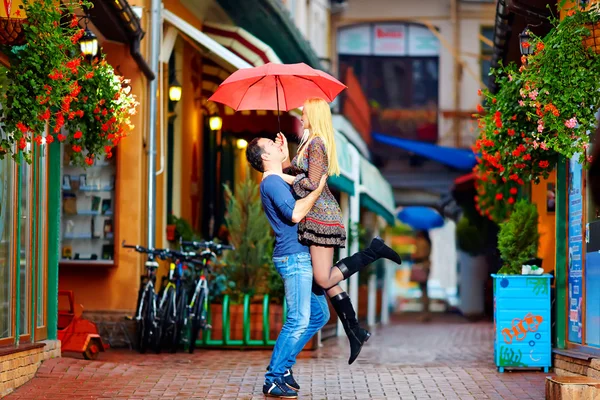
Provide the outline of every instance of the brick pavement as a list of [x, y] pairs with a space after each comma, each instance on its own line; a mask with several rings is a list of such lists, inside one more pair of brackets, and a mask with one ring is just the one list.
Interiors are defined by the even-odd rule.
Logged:
[[[391, 326], [375, 330], [373, 337], [364, 349], [358, 361], [352, 366], [347, 366], [348, 346], [345, 337], [324, 341], [324, 347], [317, 351], [302, 353], [294, 372], [301, 387], [300, 399], [544, 399], [544, 372], [513, 372], [497, 373], [493, 365], [492, 326], [489, 322], [468, 323], [455, 316], [438, 316], [430, 325], [419, 324], [406, 317], [396, 319]], [[152, 354], [141, 355], [131, 351], [113, 350], [101, 355], [98, 361], [69, 358], [49, 360], [44, 363], [33, 380], [15, 391], [8, 399], [261, 399], [264, 370], [271, 352], [262, 350], [201, 350], [192, 355], [185, 353], [156, 355]]]

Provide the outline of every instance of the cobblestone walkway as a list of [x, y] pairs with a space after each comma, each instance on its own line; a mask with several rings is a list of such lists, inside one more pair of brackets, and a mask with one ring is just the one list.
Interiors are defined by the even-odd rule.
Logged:
[[[410, 318], [398, 318], [388, 327], [376, 330], [355, 365], [347, 366], [348, 346], [345, 338], [328, 339], [320, 350], [301, 354], [294, 372], [301, 388], [299, 399], [544, 399], [544, 379], [547, 374], [539, 372], [513, 372], [497, 373], [493, 364], [492, 327], [490, 323], [468, 323], [455, 316], [439, 316], [430, 324], [418, 324]], [[228, 399], [262, 399], [262, 387], [264, 372], [270, 356], [270, 351], [201, 350], [192, 355], [186, 353], [141, 355], [130, 351], [113, 350], [101, 355], [99, 361], [88, 361], [66, 357], [45, 362], [34, 379], [10, 395], [7, 399]]]

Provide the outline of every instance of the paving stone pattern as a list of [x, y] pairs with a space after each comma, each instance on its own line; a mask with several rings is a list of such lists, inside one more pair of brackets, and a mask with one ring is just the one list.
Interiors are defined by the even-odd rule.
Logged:
[[[456, 316], [438, 316], [430, 324], [419, 324], [411, 317], [396, 317], [391, 326], [374, 330], [374, 335], [364, 349], [358, 361], [352, 366], [347, 366], [348, 346], [345, 337], [326, 340], [322, 349], [302, 354], [294, 370], [295, 375], [302, 388], [299, 399], [544, 399], [545, 374], [541, 372], [513, 372], [497, 373], [493, 363], [493, 339], [492, 326], [490, 322], [469, 323]], [[262, 399], [262, 383], [270, 352], [263, 350], [211, 350], [201, 349], [192, 355], [186, 353], [141, 355], [127, 350], [112, 350], [101, 355], [99, 360], [93, 361], [65, 357], [44, 362], [33, 380], [16, 390], [8, 399]]]

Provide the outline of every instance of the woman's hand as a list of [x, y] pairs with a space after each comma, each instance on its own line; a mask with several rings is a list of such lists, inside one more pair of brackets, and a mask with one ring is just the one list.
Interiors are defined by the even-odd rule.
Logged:
[[289, 149], [287, 140], [284, 134], [280, 132], [276, 135], [275, 143], [283, 152], [285, 156], [286, 157], [284, 161], [288, 160], [289, 158]]

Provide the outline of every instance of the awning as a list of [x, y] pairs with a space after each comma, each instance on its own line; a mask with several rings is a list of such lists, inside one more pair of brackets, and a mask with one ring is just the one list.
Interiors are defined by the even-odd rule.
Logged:
[[[354, 127], [351, 122], [346, 119], [343, 115], [337, 114], [332, 115], [334, 129], [338, 131], [344, 135], [347, 139], [350, 142], [354, 145], [363, 156], [369, 158], [370, 153], [368, 148], [365, 142], [360, 134]], [[340, 153], [338, 150], [338, 157]]]
[[441, 163], [448, 166], [461, 170], [470, 171], [477, 163], [475, 155], [471, 150], [462, 149], [447, 147], [411, 140], [394, 137], [377, 133], [373, 133], [373, 137], [376, 141], [408, 151]]
[[205, 49], [205, 55], [219, 65], [229, 70], [230, 72], [239, 69], [252, 67], [252, 65], [238, 56], [198, 29], [167, 9], [163, 9], [162, 13], [164, 20], [180, 31], [183, 34], [191, 39]]
[[395, 225], [395, 218], [394, 214], [395, 208], [395, 203], [393, 191], [391, 186], [381, 174], [378, 168], [373, 165], [365, 158], [361, 156], [360, 163], [360, 202], [362, 206], [382, 217], [391, 225]]
[[242, 28], [234, 26], [209, 22], [203, 23], [203, 32], [220, 44], [228, 49], [246, 61], [254, 66], [259, 66], [269, 62], [276, 63], [281, 63], [281, 61], [272, 48]]
[[244, 28], [263, 41], [269, 43], [284, 63], [293, 63], [304, 62], [314, 68], [321, 69], [321, 61], [309, 43], [297, 27], [288, 11], [280, 0], [255, 0], [251, 1], [229, 0], [216, 0], [237, 25]]
[[355, 188], [352, 176], [352, 161], [349, 149], [351, 145], [346, 137], [342, 133], [335, 131], [335, 139], [338, 161], [340, 168], [340, 176], [333, 176], [328, 179], [328, 185], [342, 192], [348, 193], [350, 195], [355, 195]]

